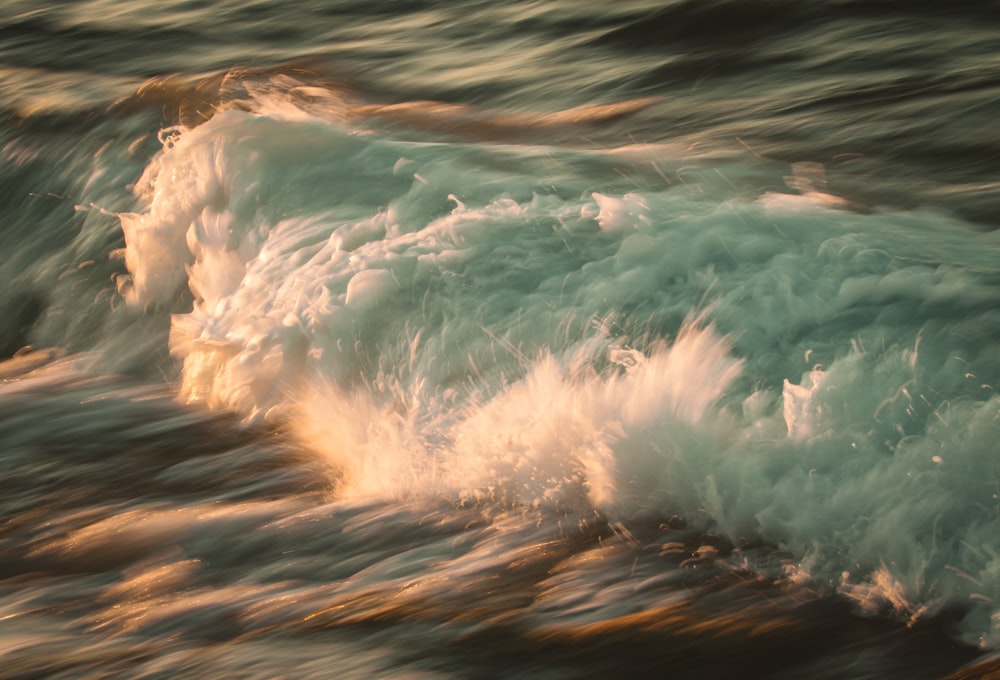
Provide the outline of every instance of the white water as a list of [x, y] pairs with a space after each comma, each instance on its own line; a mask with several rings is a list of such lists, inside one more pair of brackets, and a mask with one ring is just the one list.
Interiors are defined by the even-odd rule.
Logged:
[[592, 151], [467, 142], [421, 143], [419, 133], [390, 133], [269, 100], [254, 113], [230, 109], [193, 129], [174, 128], [137, 185], [139, 212], [121, 215], [130, 277], [120, 287], [134, 311], [175, 308], [190, 289], [194, 308], [173, 314], [168, 343], [181, 362], [180, 399], [289, 427], [300, 442], [328, 462], [342, 497], [447, 498], [547, 507], [580, 514], [596, 509], [614, 520], [677, 514], [732, 538], [763, 537], [794, 554], [789, 577], [839, 591], [867, 608], [914, 619], [945, 605], [969, 606], [964, 635], [988, 645], [1000, 640], [995, 612], [1000, 611], [1000, 493], [998, 365], [997, 234], [980, 233], [941, 213], [858, 213], [795, 173], [771, 191], [743, 160], [665, 146]]

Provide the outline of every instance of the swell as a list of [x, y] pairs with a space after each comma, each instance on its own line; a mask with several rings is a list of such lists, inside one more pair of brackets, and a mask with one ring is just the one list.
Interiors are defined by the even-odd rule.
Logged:
[[[119, 29], [94, 25], [69, 23], [45, 12], [7, 21], [0, 28], [0, 40], [4, 46], [0, 50], [0, 61], [10, 65], [59, 71], [90, 70], [103, 74], [145, 77], [156, 75], [162, 67], [152, 58], [153, 54], [171, 51], [198, 43], [203, 37], [196, 32], [179, 27], [163, 26], [137, 31], [124, 26]], [[122, 59], [123, 54], [129, 55], [130, 59]]]
[[996, 20], [1000, 15], [996, 5], [966, 0], [944, 6], [932, 0], [911, 3], [838, 1], [834, 0], [811, 3], [801, 3], [788, 0], [757, 0], [751, 3], [740, 0], [714, 0], [706, 2], [683, 0], [655, 10], [644, 9], [616, 18], [620, 26], [607, 26], [594, 43], [650, 49], [673, 49], [677, 44], [699, 51], [731, 51], [744, 49], [784, 38], [797, 36], [821, 26], [830, 31], [842, 23], [851, 24], [868, 21], [890, 20], [894, 22], [945, 22], [951, 26], [974, 27], [984, 20]]
[[[737, 139], [758, 155], [784, 162], [811, 161], [825, 163], [836, 192], [864, 204], [906, 209], [931, 204], [991, 228], [997, 226], [997, 189], [993, 169], [1000, 147], [981, 131], [991, 128], [997, 95], [991, 55], [990, 6], [967, 3], [942, 11], [932, 3], [795, 3], [775, 2], [681, 2], [653, 9], [625, 8], [610, 12], [556, 6], [546, 11], [473, 7], [460, 21], [430, 2], [401, 9], [411, 30], [397, 35], [381, 14], [374, 14], [393, 38], [392, 46], [369, 38], [356, 6], [336, 7], [330, 16], [313, 6], [283, 19], [289, 35], [267, 37], [265, 55], [255, 55], [253, 46], [263, 28], [250, 12], [205, 13], [206, 26], [228, 26], [217, 41], [191, 21], [174, 26], [154, 13], [139, 32], [118, 31], [113, 21], [79, 24], [55, 12], [14, 19], [8, 27], [10, 46], [0, 59], [9, 65], [3, 108], [19, 125], [25, 117], [43, 115], [40, 127], [79, 127], [84, 119], [162, 109], [160, 125], [197, 124], [221, 107], [247, 98], [240, 81], [252, 86], [289, 77], [308, 88], [335, 93], [359, 116], [371, 115], [389, 124], [492, 140], [619, 146], [631, 138], [647, 143], [671, 141], [733, 145]], [[488, 26], [496, 41], [488, 44], [513, 60], [501, 71], [469, 37]], [[558, 111], [582, 113], [573, 129], [550, 126]], [[439, 60], [436, 44], [449, 40], [460, 58]]]

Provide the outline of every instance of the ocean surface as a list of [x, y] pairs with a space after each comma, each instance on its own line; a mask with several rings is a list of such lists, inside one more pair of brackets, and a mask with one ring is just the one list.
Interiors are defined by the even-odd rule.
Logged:
[[540, 1], [5, 0], [0, 18], [0, 678], [971, 678], [1000, 673], [1000, 207], [1000, 4], [985, 1], [793, 0]]

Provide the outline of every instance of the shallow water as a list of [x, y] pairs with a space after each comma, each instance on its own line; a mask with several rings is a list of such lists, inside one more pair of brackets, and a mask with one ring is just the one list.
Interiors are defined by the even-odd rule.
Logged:
[[8, 3], [0, 12], [1, 281], [0, 446], [6, 489], [0, 539], [0, 648], [9, 677], [604, 677], [614, 669], [701, 677], [737, 671], [761, 677], [940, 677], [978, 660], [970, 676], [986, 674], [999, 639], [1000, 549], [998, 186], [996, 7], [979, 3], [623, 2], [609, 9], [562, 2], [342, 4]]

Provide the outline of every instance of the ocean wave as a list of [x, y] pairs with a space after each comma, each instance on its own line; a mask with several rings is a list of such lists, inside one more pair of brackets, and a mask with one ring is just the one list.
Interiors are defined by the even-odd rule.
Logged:
[[[260, 112], [225, 110], [196, 128], [176, 128], [163, 133], [164, 147], [136, 186], [143, 210], [121, 216], [129, 278], [120, 290], [135, 309], [173, 305], [170, 352], [182, 362], [180, 399], [284, 426], [326, 462], [342, 497], [428, 498], [599, 513], [617, 520], [676, 515], [728, 537], [766, 539], [797, 555], [799, 575], [860, 603], [915, 619], [958, 603], [967, 607], [966, 636], [993, 644], [992, 595], [998, 563], [995, 442], [1000, 403], [995, 395], [996, 277], [991, 259], [995, 238], [938, 213], [852, 212], [827, 192], [815, 167], [793, 171], [785, 193], [750, 196], [703, 180], [719, 168], [668, 147], [587, 152], [551, 147], [423, 142], [398, 138], [274, 102]], [[634, 168], [626, 183], [606, 179], [622, 164]], [[175, 309], [185, 289], [194, 297], [190, 311]]]

